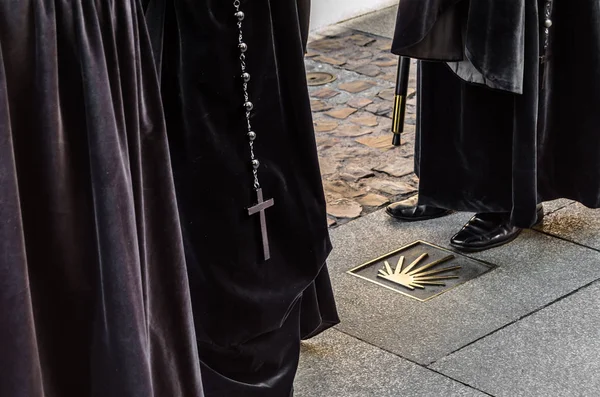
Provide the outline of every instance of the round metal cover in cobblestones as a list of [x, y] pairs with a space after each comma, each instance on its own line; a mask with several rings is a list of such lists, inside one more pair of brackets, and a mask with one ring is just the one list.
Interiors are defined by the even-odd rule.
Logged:
[[307, 82], [309, 86], [315, 86], [324, 85], [328, 83], [332, 82], [336, 80], [336, 76], [332, 74], [323, 72], [311, 72], [307, 73]]

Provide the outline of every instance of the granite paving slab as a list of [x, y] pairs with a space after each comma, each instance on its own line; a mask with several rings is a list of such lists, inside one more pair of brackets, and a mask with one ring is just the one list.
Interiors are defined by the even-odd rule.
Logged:
[[572, 203], [552, 213], [545, 218], [543, 224], [538, 228], [543, 232], [598, 250], [600, 250], [600, 210], [587, 208], [578, 203]]
[[600, 253], [535, 231], [526, 231], [514, 242], [505, 246], [469, 256], [497, 265], [496, 269], [487, 273], [427, 302], [418, 302], [395, 292], [347, 274], [347, 270], [381, 256], [416, 240], [422, 240], [447, 248], [449, 239], [471, 215], [462, 213], [430, 221], [414, 223], [401, 223], [387, 217], [382, 210], [331, 231], [335, 249], [328, 262], [342, 321], [338, 329], [351, 335], [418, 363], [427, 365], [589, 283], [600, 278]]
[[480, 388], [495, 396], [517, 397], [580, 396], [600, 396], [600, 298], [600, 283], [596, 282], [564, 299], [441, 360], [433, 365], [436, 370]]
[[311, 340], [303, 343], [300, 365], [296, 379], [294, 397], [478, 397], [487, 395], [474, 389], [356, 339], [335, 330], [331, 330]]

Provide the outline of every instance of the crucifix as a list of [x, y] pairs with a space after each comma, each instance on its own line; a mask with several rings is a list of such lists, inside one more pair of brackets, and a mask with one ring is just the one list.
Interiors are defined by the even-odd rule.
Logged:
[[270, 251], [267, 228], [265, 210], [275, 205], [273, 199], [264, 200], [258, 177], [258, 170], [260, 166], [260, 161], [256, 158], [254, 150], [254, 142], [257, 138], [257, 134], [252, 130], [251, 115], [255, 105], [250, 101], [249, 84], [251, 77], [247, 70], [246, 59], [246, 53], [248, 50], [248, 46], [243, 40], [243, 22], [245, 18], [245, 14], [241, 9], [241, 0], [233, 0], [233, 5], [236, 11], [234, 15], [237, 20], [237, 24], [239, 32], [238, 39], [238, 48], [240, 52], [239, 56], [241, 72], [240, 81], [242, 85], [244, 102], [243, 107], [245, 114], [247, 130], [247, 137], [249, 145], [249, 151], [252, 167], [253, 185], [257, 195], [257, 204], [247, 209], [249, 216], [260, 214], [260, 221], [264, 258], [265, 262], [270, 259]]
[[273, 206], [274, 206], [274, 199], [271, 199], [264, 201], [262, 188], [256, 189], [257, 199], [257, 203], [255, 206], [248, 208], [248, 214], [251, 216], [260, 213], [260, 219], [262, 239], [264, 255], [264, 260], [266, 261], [270, 259], [270, 252], [268, 236], [266, 220], [265, 210]]

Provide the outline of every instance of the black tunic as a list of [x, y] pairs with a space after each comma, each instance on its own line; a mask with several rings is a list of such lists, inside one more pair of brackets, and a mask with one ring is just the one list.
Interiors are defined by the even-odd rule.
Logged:
[[485, 0], [474, 2], [446, 0], [402, 0], [392, 52], [421, 59], [418, 93], [418, 130], [416, 166], [420, 179], [420, 199], [422, 203], [458, 210], [481, 212], [511, 212], [514, 222], [520, 226], [530, 226], [535, 220], [535, 207], [538, 202], [564, 197], [576, 200], [590, 207], [600, 207], [600, 113], [593, 110], [600, 107], [600, 7], [596, 1], [584, 0], [575, 5], [562, 1], [554, 1], [553, 19], [544, 79], [539, 57], [543, 52], [543, 1], [527, 0], [504, 2]]
[[143, 16], [136, 0], [89, 1], [20, 0], [0, 2], [0, 395], [8, 397], [127, 397], [202, 396], [202, 391], [182, 243], [159, 90]]
[[307, 31], [300, 28], [300, 18], [307, 22], [307, 10], [297, 5], [296, 0], [264, 0], [242, 1], [241, 9], [245, 12], [244, 39], [248, 45], [247, 64], [251, 77], [249, 90], [254, 107], [252, 122], [256, 134], [255, 153], [261, 164], [259, 176], [266, 199], [274, 198], [275, 206], [265, 210], [272, 256], [268, 262], [263, 261], [259, 217], [249, 217], [246, 209], [256, 204], [244, 112], [236, 20], [232, 1], [153, 0], [148, 3], [147, 17], [160, 65], [164, 100], [191, 283], [195, 318], [205, 389], [208, 396], [289, 396], [297, 364], [300, 336], [310, 336], [338, 321], [327, 273], [324, 265], [331, 248], [326, 222], [325, 203], [319, 169], [303, 60], [303, 41]]

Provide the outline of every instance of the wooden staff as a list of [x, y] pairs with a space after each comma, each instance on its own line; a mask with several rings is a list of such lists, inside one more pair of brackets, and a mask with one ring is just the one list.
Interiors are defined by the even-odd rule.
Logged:
[[398, 70], [395, 94], [395, 99], [393, 113], [393, 121], [392, 125], [393, 139], [392, 145], [397, 146], [401, 146], [401, 135], [404, 130], [404, 126], [406, 107], [406, 100], [409, 82], [410, 66], [410, 58], [406, 57], [400, 57], [398, 66]]

